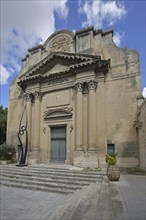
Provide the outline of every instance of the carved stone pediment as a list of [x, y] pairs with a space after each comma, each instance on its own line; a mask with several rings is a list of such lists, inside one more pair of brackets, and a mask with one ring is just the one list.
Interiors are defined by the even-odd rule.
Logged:
[[44, 119], [46, 120], [60, 118], [71, 118], [73, 113], [72, 112], [73, 109], [71, 108], [58, 108], [60, 109], [55, 109], [46, 111], [44, 115]]

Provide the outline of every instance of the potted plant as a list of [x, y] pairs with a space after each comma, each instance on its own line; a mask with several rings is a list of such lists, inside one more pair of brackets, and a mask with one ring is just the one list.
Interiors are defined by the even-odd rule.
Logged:
[[105, 159], [108, 166], [107, 169], [107, 176], [110, 181], [118, 181], [120, 177], [120, 171], [118, 166], [117, 165], [117, 154], [115, 153], [109, 153], [105, 155]]

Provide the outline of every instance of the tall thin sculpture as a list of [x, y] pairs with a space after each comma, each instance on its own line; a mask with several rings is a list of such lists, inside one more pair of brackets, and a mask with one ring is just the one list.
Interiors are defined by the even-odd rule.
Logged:
[[[18, 162], [17, 166], [27, 166], [26, 161], [27, 154], [28, 150], [28, 129], [27, 131], [28, 122], [27, 109], [25, 104], [24, 110], [23, 110], [19, 126], [18, 137], [19, 142], [20, 144], [18, 146], [19, 155]], [[22, 123], [24, 122], [23, 119], [25, 119], [25, 121], [24, 126]], [[22, 141], [22, 139], [24, 135], [25, 138]]]

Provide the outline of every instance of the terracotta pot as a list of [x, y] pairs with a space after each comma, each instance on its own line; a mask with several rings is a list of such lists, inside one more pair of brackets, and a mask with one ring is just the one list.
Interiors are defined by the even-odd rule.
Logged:
[[120, 171], [117, 165], [109, 165], [107, 169], [107, 176], [110, 181], [118, 181], [120, 177]]

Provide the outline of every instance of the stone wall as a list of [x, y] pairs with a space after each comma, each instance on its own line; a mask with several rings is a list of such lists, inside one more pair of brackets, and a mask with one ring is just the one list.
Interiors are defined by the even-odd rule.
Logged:
[[140, 107], [138, 116], [137, 121], [138, 119], [138, 123], [140, 123], [138, 127], [139, 143], [139, 153], [140, 159], [139, 157], [140, 161], [140, 168], [144, 169], [145, 171], [146, 169], [146, 100], [144, 100]]

